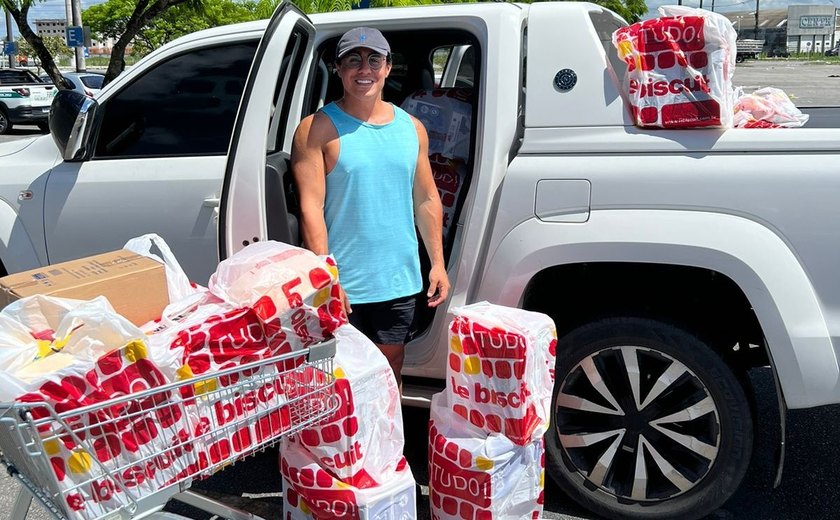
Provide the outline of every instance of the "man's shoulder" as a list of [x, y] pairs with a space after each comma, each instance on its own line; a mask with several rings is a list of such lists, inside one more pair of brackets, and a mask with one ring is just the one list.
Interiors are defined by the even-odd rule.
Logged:
[[317, 140], [325, 142], [336, 137], [337, 132], [331, 120], [321, 109], [312, 114], [303, 118], [300, 123], [298, 128], [298, 132], [304, 133]]

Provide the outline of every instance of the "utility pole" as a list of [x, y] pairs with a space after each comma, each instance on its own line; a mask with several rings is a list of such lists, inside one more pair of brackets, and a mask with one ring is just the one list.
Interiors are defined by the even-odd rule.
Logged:
[[755, 14], [755, 18], [754, 39], [758, 40], [759, 36], [759, 1], [761, 0], [756, 0]]
[[[73, 26], [82, 27], [82, 18], [80, 2], [82, 0], [71, 0], [72, 4], [72, 14]], [[86, 66], [84, 54], [84, 47], [75, 47], [76, 67], [76, 72], [86, 72]]]
[[[7, 8], [5, 11], [6, 39], [7, 42], [13, 42], [12, 23], [12, 17], [10, 12]], [[8, 55], [9, 65], [10, 68], [15, 68], [16, 65], [14, 55], [10, 54]]]
[[703, 0], [700, 0], [699, 7], [701, 9], [703, 9]]

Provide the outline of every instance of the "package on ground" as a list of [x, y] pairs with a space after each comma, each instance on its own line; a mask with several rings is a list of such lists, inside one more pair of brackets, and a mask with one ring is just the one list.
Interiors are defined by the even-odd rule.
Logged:
[[487, 433], [502, 433], [515, 443], [525, 445], [544, 434], [549, 420], [556, 344], [556, 332], [553, 321], [544, 314], [481, 302], [452, 310], [453, 319], [450, 325], [447, 382], [448, 401], [455, 413]]
[[731, 128], [733, 123], [734, 93], [732, 85], [736, 51], [736, 33], [730, 21], [722, 15], [703, 10], [679, 6], [664, 6], [659, 8], [660, 17], [639, 22], [613, 32], [612, 40], [620, 58], [628, 65], [624, 81], [625, 93], [636, 125], [642, 127], [675, 128], [708, 127]]
[[331, 337], [334, 330], [348, 321], [340, 300], [340, 288], [338, 284], [338, 270], [333, 257], [318, 257], [308, 250], [273, 241], [253, 243], [220, 263], [209, 282], [210, 291], [229, 304], [238, 308], [252, 308], [260, 319], [272, 327], [279, 327], [305, 347]]
[[469, 159], [472, 111], [470, 100], [472, 95], [472, 90], [464, 88], [442, 88], [444, 89], [421, 90], [410, 96], [403, 102], [402, 107], [405, 111], [414, 116], [422, 122], [427, 131], [429, 139], [429, 154], [439, 154], [445, 158], [465, 161]]
[[371, 520], [385, 518], [408, 520], [416, 519], [416, 484], [406, 460], [402, 458], [393, 477], [379, 486], [360, 489], [341, 481], [320, 466], [305, 449], [295, 442], [284, 442], [280, 453], [284, 495], [284, 519], [289, 520], [335, 519], [358, 520]]
[[404, 439], [400, 395], [393, 373], [387, 360], [372, 342], [359, 331], [348, 324], [336, 330], [336, 355], [334, 360], [335, 388], [341, 402], [338, 411], [317, 426], [305, 429], [296, 435], [296, 440], [320, 466], [345, 483], [358, 488], [376, 487], [394, 478], [398, 464], [403, 460]]
[[446, 393], [438, 393], [432, 399], [429, 441], [429, 472], [430, 504], [433, 520], [516, 520], [541, 517], [544, 501], [545, 454], [542, 437], [520, 446], [515, 444], [503, 435], [496, 433], [488, 434], [460, 420], [449, 408]]
[[[49, 409], [36, 403], [45, 403], [59, 413], [142, 392], [175, 381], [173, 354], [163, 349], [151, 348], [141, 330], [116, 313], [102, 296], [89, 301], [66, 300], [37, 295], [13, 302], [0, 313], [0, 335], [5, 349], [16, 349], [16, 356], [4, 356], [0, 372], [0, 401], [32, 403], [31, 413], [36, 421], [53, 417]], [[182, 469], [196, 462], [195, 454], [173, 448], [179, 438], [188, 434], [192, 426], [177, 392], [157, 392], [68, 418], [62, 423], [53, 420], [44, 422], [38, 432], [69, 512], [76, 518], [95, 518], [127, 502], [127, 494], [137, 498], [168, 485]], [[85, 441], [91, 452], [78, 445], [77, 439]], [[106, 477], [105, 469], [116, 478]]]
[[116, 311], [138, 326], [157, 317], [169, 302], [165, 269], [163, 264], [138, 253], [127, 250], [119, 250], [13, 274], [0, 278], [0, 307], [24, 297], [38, 294], [82, 300], [88, 300], [100, 296], [106, 297]]

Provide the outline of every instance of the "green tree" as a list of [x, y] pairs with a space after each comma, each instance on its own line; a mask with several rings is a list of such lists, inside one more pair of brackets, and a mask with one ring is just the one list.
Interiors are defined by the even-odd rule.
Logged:
[[[176, 5], [166, 10], [139, 29], [131, 43], [133, 48], [132, 52], [143, 55], [161, 46], [178, 37], [207, 28], [256, 19], [245, 4], [231, 0], [202, 0], [200, 4], [194, 3]], [[110, 0], [105, 3], [92, 6], [84, 11], [83, 19], [91, 28], [91, 32], [99, 39], [112, 38], [117, 41], [125, 32], [136, 6], [135, 0]]]
[[[43, 43], [50, 55], [57, 61], [63, 58], [71, 55], [72, 51], [66, 44], [64, 38], [57, 36], [42, 37]], [[39, 73], [41, 70], [41, 62], [37, 52], [31, 44], [22, 37], [16, 39], [19, 54], [25, 56], [32, 57]]]
[[37, 58], [44, 70], [58, 87], [60, 90], [64, 88], [62, 80], [60, 82], [61, 75], [52, 53], [48, 48], [44, 38], [35, 33], [28, 24], [28, 16], [30, 8], [34, 5], [35, 0], [0, 0], [0, 6], [4, 7], [11, 15], [15, 21], [22, 38], [28, 45], [29, 52], [33, 58]]
[[110, 0], [104, 4], [93, 6], [84, 11], [82, 18], [100, 40], [110, 37], [115, 39], [104, 81], [106, 85], [125, 69], [125, 55], [127, 47], [131, 45], [141, 30], [148, 26], [167, 11], [178, 6], [188, 7], [198, 12], [202, 12], [204, 0]]

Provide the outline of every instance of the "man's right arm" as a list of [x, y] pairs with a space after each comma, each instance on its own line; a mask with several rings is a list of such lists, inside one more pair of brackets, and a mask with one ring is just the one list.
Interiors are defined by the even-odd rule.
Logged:
[[324, 212], [326, 175], [323, 152], [323, 128], [315, 119], [316, 115], [305, 117], [298, 127], [294, 137], [291, 158], [291, 166], [293, 175], [296, 182], [301, 212], [301, 233], [305, 247], [319, 255], [325, 255], [329, 253], [327, 233]]

